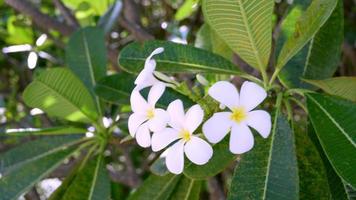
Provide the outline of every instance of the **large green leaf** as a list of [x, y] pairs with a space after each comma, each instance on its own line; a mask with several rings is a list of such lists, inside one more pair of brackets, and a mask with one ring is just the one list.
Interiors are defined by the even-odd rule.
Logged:
[[356, 185], [356, 162], [356, 122], [356, 104], [350, 101], [343, 100], [336, 97], [319, 94], [307, 94], [307, 106], [311, 120], [321, 144], [328, 158], [338, 174], [347, 182], [355, 187]]
[[117, 23], [117, 21], [122, 9], [122, 1], [120, 0], [116, 0], [115, 3], [113, 3], [103, 16], [99, 19], [97, 26], [104, 30], [104, 31], [106, 34], [110, 33], [110, 32], [115, 24]]
[[70, 39], [66, 48], [66, 62], [71, 70], [82, 80], [85, 85], [89, 90], [95, 99], [96, 105], [99, 110], [100, 106], [99, 100], [94, 94], [94, 87], [96, 84], [96, 82], [106, 75], [106, 68], [107, 62], [106, 53], [104, 32], [101, 28], [97, 27], [88, 27], [86, 28], [80, 29], [73, 34]]
[[12, 136], [20, 136], [39, 135], [60, 135], [75, 134], [86, 133], [87, 131], [87, 129], [78, 127], [63, 127], [40, 128], [26, 128], [12, 129], [8, 129], [6, 130], [6, 134], [8, 134]]
[[46, 176], [63, 162], [67, 158], [71, 155], [75, 149], [73, 148], [69, 148], [49, 154], [39, 159], [34, 160], [25, 164], [20, 167], [22, 168], [17, 168], [10, 173], [4, 176], [0, 180], [0, 188], [1, 200], [14, 200], [27, 191], [36, 183]]
[[167, 174], [169, 175], [162, 176], [150, 175], [144, 182], [135, 192], [131, 194], [128, 200], [147, 200], [145, 199], [154, 200], [165, 200], [169, 198], [180, 179], [180, 176], [178, 176], [171, 174]]
[[5, 175], [12, 171], [22, 167], [26, 164], [33, 161], [37, 160], [54, 153], [59, 151], [65, 148], [78, 142], [81, 137], [77, 136], [58, 136], [56, 137], [44, 137], [33, 141], [27, 142], [16, 147], [11, 149], [8, 151], [0, 155], [0, 174]]
[[98, 157], [89, 161], [82, 170], [78, 172], [78, 174], [73, 181], [67, 190], [62, 199], [63, 200], [80, 200], [84, 199], [89, 200], [110, 200], [110, 180], [105, 165], [103, 156], [98, 156]]
[[177, 185], [170, 198], [168, 199], [173, 200], [199, 200], [200, 198], [201, 181], [198, 181], [184, 177], [182, 177]]
[[272, 29], [272, 17], [274, 4], [274, 0], [237, 0], [233, 1], [221, 0], [203, 0], [203, 10], [205, 18], [210, 25], [232, 49], [235, 52], [250, 65], [262, 71], [266, 69], [271, 51]]
[[306, 11], [302, 13], [295, 25], [293, 33], [287, 40], [284, 45], [279, 55], [276, 68], [277, 72], [283, 68], [291, 58], [297, 54], [313, 37], [324, 24], [330, 16], [334, 9], [337, 4], [337, 0], [313, 0], [312, 2]]
[[33, 81], [24, 91], [23, 97], [26, 104], [31, 107], [39, 108], [47, 113], [47, 114], [65, 119], [71, 121], [89, 122], [96, 121], [98, 114], [95, 112], [96, 108], [89, 92], [77, 77], [67, 69], [63, 68], [55, 68], [44, 72]]
[[322, 80], [304, 80], [307, 82], [315, 86], [320, 88], [329, 94], [339, 96], [350, 100], [356, 102], [356, 77], [335, 77], [337, 78], [333, 78]]
[[272, 132], [267, 140], [255, 136], [255, 146], [250, 152], [243, 154], [241, 159], [236, 168], [233, 177], [228, 197], [228, 199], [282, 199], [298, 199], [299, 184], [298, 175], [298, 167], [297, 165], [293, 131], [291, 129], [285, 117], [277, 111], [275, 118]]
[[[283, 84], [290, 88], [311, 88], [312, 86], [304, 82], [300, 79], [324, 79], [332, 76], [336, 70], [340, 59], [342, 42], [343, 42], [343, 4], [340, 0], [333, 13], [323, 26], [320, 29], [311, 39], [311, 41], [288, 62], [279, 75], [279, 78]], [[310, 0], [300, 0], [293, 3], [294, 7], [284, 21], [281, 30], [283, 35], [279, 41], [283, 41], [285, 37], [291, 37], [294, 29], [294, 25], [299, 17], [302, 13], [303, 5], [308, 4]]]
[[138, 73], [143, 69], [145, 60], [153, 50], [159, 47], [164, 47], [165, 51], [162, 53], [154, 57], [157, 63], [157, 71], [173, 73], [184, 73], [188, 72], [195, 73], [207, 73], [228, 74], [241, 75], [242, 73], [234, 64], [220, 56], [210, 52], [187, 45], [177, 44], [172, 42], [158, 41], [148, 41], [142, 45], [136, 42], [128, 45], [122, 50], [119, 56], [119, 65], [125, 70], [131, 73]]

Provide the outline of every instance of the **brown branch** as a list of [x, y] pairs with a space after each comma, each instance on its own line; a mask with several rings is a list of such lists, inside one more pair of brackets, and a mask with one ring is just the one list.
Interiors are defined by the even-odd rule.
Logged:
[[71, 10], [64, 5], [61, 0], [53, 0], [54, 5], [56, 6], [61, 13], [68, 24], [68, 25], [72, 26], [76, 28], [79, 28], [80, 26], [77, 20], [73, 14], [72, 14]]
[[58, 21], [51, 17], [39, 11], [39, 9], [37, 8], [32, 4], [26, 0], [5, 0], [6, 5], [7, 4], [16, 10], [30, 17], [33, 21], [35, 23], [39, 26], [46, 29], [52, 29], [58, 31], [62, 34], [66, 36], [70, 35], [75, 29], [75, 27], [67, 25]]

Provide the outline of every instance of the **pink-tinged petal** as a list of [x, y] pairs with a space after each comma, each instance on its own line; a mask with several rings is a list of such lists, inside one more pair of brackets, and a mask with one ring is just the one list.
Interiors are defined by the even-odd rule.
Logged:
[[182, 101], [178, 99], [170, 103], [167, 109], [168, 112], [170, 116], [170, 120], [169, 125], [175, 129], [177, 130], [181, 130], [183, 128], [185, 117], [184, 109]]
[[183, 172], [184, 164], [184, 141], [180, 140], [174, 144], [168, 149], [166, 157], [166, 165], [168, 170], [172, 173], [176, 174], [180, 174]]
[[140, 91], [134, 90], [133, 90], [131, 94], [130, 100], [131, 106], [132, 111], [135, 112], [145, 115], [145, 113], [150, 107], [149, 105], [139, 92]]
[[168, 128], [164, 129], [162, 131], [156, 132], [152, 135], [152, 150], [155, 152], [159, 151], [163, 149], [173, 142], [179, 138], [178, 133], [177, 131], [171, 128]]
[[267, 96], [265, 89], [255, 83], [247, 81], [245, 81], [242, 86], [240, 92], [240, 105], [244, 107], [247, 112], [253, 109], [263, 102], [263, 101]]
[[145, 68], [146, 68], [148, 64], [149, 66], [149, 62], [153, 60], [151, 60], [152, 58], [152, 57], [163, 52], [164, 50], [164, 48], [163, 47], [159, 47], [154, 50], [152, 52], [146, 59], [145, 64]]
[[147, 117], [143, 115], [135, 113], [134, 113], [132, 114], [131, 114], [128, 120], [128, 124], [129, 132], [132, 137], [134, 137], [139, 126], [144, 123], [147, 119]]
[[271, 131], [272, 121], [271, 123], [271, 118], [270, 114], [265, 111], [261, 110], [256, 110], [248, 113], [248, 116], [246, 121], [247, 125], [255, 129], [263, 138], [267, 138], [269, 135]]
[[149, 128], [152, 132], [160, 131], [167, 127], [167, 122], [168, 124], [170, 118], [169, 117], [168, 113], [165, 110], [161, 109], [155, 109], [154, 112], [154, 117], [152, 119], [148, 120]]
[[239, 105], [239, 94], [235, 86], [229, 82], [225, 81], [220, 81], [216, 83], [209, 89], [209, 91], [208, 92], [211, 97], [223, 105], [224, 105], [231, 109]]
[[152, 60], [151, 65], [150, 63], [149, 67], [145, 68], [140, 72], [135, 81], [135, 86], [136, 84], [135, 90], [139, 90], [138, 91], [142, 89], [153, 85], [160, 82], [156, 79], [153, 74], [155, 66], [156, 65], [154, 60]]
[[156, 102], [157, 102], [164, 92], [166, 87], [164, 83], [159, 82], [159, 83], [156, 84], [152, 86], [152, 87], [149, 92], [148, 97], [148, 103], [153, 107], [155, 106]]
[[204, 112], [200, 105], [196, 104], [197, 105], [192, 106], [187, 112], [185, 116], [185, 120], [184, 127], [186, 129], [191, 133], [193, 133], [199, 126], [202, 122], [204, 117]]
[[186, 155], [189, 160], [198, 165], [203, 165], [207, 163], [209, 161], [213, 154], [213, 150], [210, 144], [209, 144], [204, 140], [198, 137], [194, 136], [192, 136], [190, 140], [185, 144], [184, 149]]
[[203, 133], [208, 140], [210, 142], [215, 144], [221, 141], [231, 129], [233, 123], [231, 122], [230, 118], [231, 112], [218, 112], [220, 113], [215, 113], [212, 117], [205, 122], [202, 128], [203, 132]]
[[254, 140], [253, 135], [251, 131], [247, 125], [243, 124], [234, 124], [231, 131], [230, 138], [230, 142], [229, 147], [231, 152], [235, 154], [241, 154], [246, 152], [252, 149], [254, 144]]
[[136, 133], [136, 140], [139, 146], [146, 148], [150, 146], [151, 144], [151, 138], [150, 133], [148, 127], [146, 123], [143, 123], [138, 129]]

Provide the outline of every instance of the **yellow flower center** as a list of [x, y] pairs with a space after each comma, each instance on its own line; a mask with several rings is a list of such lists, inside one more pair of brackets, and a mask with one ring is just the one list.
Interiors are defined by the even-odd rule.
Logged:
[[244, 108], [242, 107], [235, 107], [237, 108], [233, 108], [232, 111], [233, 111], [230, 117], [230, 119], [238, 123], [240, 123], [246, 119], [247, 118], [247, 114]]
[[185, 130], [183, 130], [179, 133], [179, 137], [181, 138], [186, 142], [190, 140], [191, 139], [191, 135], [189, 131], [184, 129]]
[[152, 119], [154, 116], [155, 115], [154, 110], [155, 109], [151, 108], [147, 110], [147, 114], [146, 115], [148, 119]]

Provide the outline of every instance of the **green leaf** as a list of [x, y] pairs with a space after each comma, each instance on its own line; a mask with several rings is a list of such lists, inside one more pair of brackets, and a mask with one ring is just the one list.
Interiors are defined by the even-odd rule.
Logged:
[[133, 193], [129, 196], [128, 200], [147, 200], [145, 199], [154, 200], [164, 200], [168, 199], [178, 182], [181, 176], [177, 176], [172, 174], [167, 174], [169, 175], [163, 176], [150, 175], [138, 189]]
[[128, 45], [122, 50], [119, 56], [119, 65], [125, 70], [131, 73], [138, 73], [143, 69], [145, 60], [153, 50], [159, 47], [164, 47], [165, 51], [158, 55], [154, 56], [154, 58], [157, 63], [157, 71], [172, 73], [207, 73], [228, 74], [241, 75], [242, 73], [234, 64], [220, 56], [204, 50], [187, 45], [177, 44], [172, 42], [156, 41], [148, 41], [142, 45], [136, 42]]
[[73, 34], [70, 38], [68, 44], [66, 48], [66, 62], [71, 70], [82, 80], [85, 85], [89, 90], [95, 99], [96, 105], [100, 113], [100, 103], [98, 97], [95, 97], [94, 92], [94, 87], [98, 81], [106, 75], [106, 70], [107, 62], [106, 55], [105, 40], [104, 33], [102, 29], [98, 27], [89, 27], [80, 29]]
[[67, 158], [75, 151], [75, 148], [65, 149], [60, 151], [54, 152], [43, 157], [32, 161], [25, 164], [20, 167], [22, 168], [17, 168], [10, 173], [4, 176], [0, 180], [0, 192], [2, 200], [12, 200], [17, 199], [21, 195], [27, 191], [36, 183], [46, 176], [56, 168]]
[[287, 40], [284, 45], [279, 55], [276, 68], [277, 72], [283, 68], [291, 58], [297, 54], [313, 37], [324, 24], [332, 13], [337, 4], [337, 0], [314, 0], [310, 5], [306, 11], [302, 13], [300, 17], [295, 25], [293, 33]]
[[224, 170], [235, 160], [236, 160], [236, 155], [233, 155], [229, 150], [229, 137], [225, 137], [224, 140], [219, 143], [214, 145], [213, 148], [214, 153], [212, 157], [208, 163], [204, 165], [196, 165], [192, 163], [188, 163], [185, 168], [184, 173], [187, 177], [194, 179], [204, 179], [215, 176], [216, 175]]
[[205, 18], [209, 24], [217, 33], [231, 48], [237, 54], [251, 66], [261, 71], [265, 71], [270, 56], [272, 36], [272, 17], [274, 4], [274, 0], [243, 0], [229, 1], [203, 0], [203, 10]]
[[105, 34], [111, 33], [110, 32], [115, 24], [117, 23], [117, 21], [122, 9], [122, 1], [120, 0], [116, 0], [113, 4], [99, 20], [97, 26], [102, 29], [104, 30]]
[[298, 199], [299, 183], [295, 148], [294, 141], [294, 135], [285, 117], [277, 111], [275, 117], [272, 133], [267, 140], [259, 136], [255, 136], [255, 144], [253, 149], [249, 152], [242, 155], [241, 159], [236, 168], [232, 180], [231, 187], [229, 192], [228, 199], [294, 199]]
[[170, 198], [168, 199], [173, 200], [198, 200], [200, 199], [201, 181], [198, 181], [184, 177], [182, 177], [178, 183]]
[[321, 144], [327, 156], [335, 170], [345, 181], [356, 187], [356, 168], [352, 166], [356, 166], [356, 123], [356, 104], [352, 102], [341, 99], [335, 97], [318, 94], [307, 94], [307, 106], [312, 123]]
[[185, 0], [183, 5], [179, 8], [174, 17], [176, 19], [174, 20], [180, 21], [191, 16], [197, 9], [198, 7], [199, 0]]
[[76, 127], [53, 127], [49, 128], [26, 128], [12, 129], [8, 129], [6, 130], [6, 134], [8, 134], [12, 136], [19, 136], [46, 135], [59, 135], [76, 134], [85, 133], [88, 131], [84, 128]]
[[84, 199], [91, 200], [110, 200], [110, 180], [105, 165], [103, 156], [99, 156], [95, 159], [91, 159], [85, 166], [82, 170], [78, 172], [78, 174], [73, 181], [67, 190], [62, 199], [63, 200], [80, 200]]
[[[343, 40], [343, 5], [342, 1], [340, 1], [330, 17], [315, 35], [312, 37], [310, 42], [290, 60], [280, 73], [278, 77], [284, 85], [290, 88], [305, 88], [310, 89], [313, 87], [300, 79], [323, 79], [331, 77], [337, 69], [339, 63], [341, 52], [341, 48]], [[294, 23], [298, 20], [297, 19], [302, 13], [300, 6], [296, 5], [284, 21], [281, 29], [284, 34], [292, 34], [294, 27], [290, 25]], [[298, 0], [303, 4], [307, 4], [311, 1], [305, 0]]]
[[38, 108], [46, 112], [47, 114], [65, 119], [71, 121], [88, 122], [95, 121], [98, 117], [94, 103], [89, 92], [77, 77], [67, 69], [63, 68], [55, 68], [44, 72], [37, 77], [25, 90], [23, 94], [24, 101], [28, 106]]
[[[130, 74], [124, 73], [112, 75], [106, 77], [99, 81], [95, 89], [96, 94], [103, 99], [107, 101], [112, 103], [123, 104], [130, 104], [130, 96], [134, 87], [134, 82], [135, 78]], [[170, 88], [166, 88], [166, 90], [162, 97], [161, 97], [157, 103], [157, 105], [162, 107], [166, 107], [173, 101], [177, 99], [181, 99], [188, 107], [194, 104], [189, 98], [177, 92]], [[144, 88], [143, 95], [147, 95], [149, 90]]]
[[78, 143], [81, 137], [72, 135], [70, 136], [44, 137], [39, 139], [22, 144], [0, 155], [0, 174], [5, 175], [19, 168], [23, 168], [24, 165], [30, 162], [35, 161], [44, 157], [50, 155], [63, 149], [74, 144]]
[[356, 102], [356, 77], [335, 77], [337, 78], [333, 78], [322, 80], [304, 80], [307, 82], [315, 86], [320, 88], [329, 94], [339, 96], [352, 101]]

